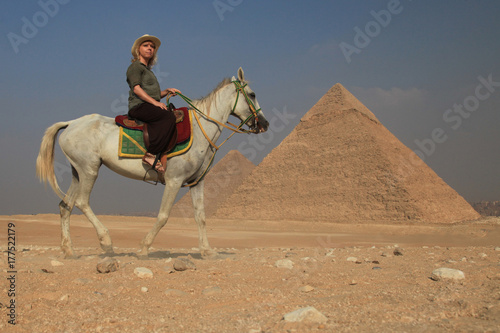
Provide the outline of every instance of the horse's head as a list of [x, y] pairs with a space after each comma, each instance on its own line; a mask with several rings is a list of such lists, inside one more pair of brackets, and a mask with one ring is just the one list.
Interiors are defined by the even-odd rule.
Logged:
[[240, 66], [238, 70], [238, 76], [237, 80], [233, 75], [232, 81], [236, 90], [236, 100], [231, 114], [237, 117], [248, 126], [249, 126], [252, 132], [257, 133], [268, 131], [269, 123], [261, 109], [257, 100], [255, 92], [249, 87], [248, 83], [245, 79], [243, 70]]

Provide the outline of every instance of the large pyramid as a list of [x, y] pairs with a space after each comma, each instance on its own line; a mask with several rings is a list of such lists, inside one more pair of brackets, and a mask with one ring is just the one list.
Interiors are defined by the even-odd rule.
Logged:
[[451, 222], [476, 219], [480, 216], [467, 202], [438, 176], [415, 154], [403, 144], [382, 125], [373, 113], [340, 84], [336, 84], [306, 113], [297, 126], [259, 165], [220, 207], [216, 213], [217, 217], [275, 220], [306, 220], [340, 222], [403, 221]]
[[[205, 179], [204, 192], [205, 214], [208, 217], [214, 215], [218, 205], [222, 202], [227, 199], [234, 189], [238, 187], [241, 183], [250, 173], [256, 166], [251, 162], [237, 150], [231, 150], [210, 170]], [[194, 216], [192, 203], [190, 194], [188, 192], [174, 205], [170, 215], [176, 217], [182, 217], [191, 218]]]

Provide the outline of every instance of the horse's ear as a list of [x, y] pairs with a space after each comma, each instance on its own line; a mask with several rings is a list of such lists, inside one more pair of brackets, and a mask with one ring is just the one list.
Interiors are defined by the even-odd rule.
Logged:
[[240, 67], [238, 70], [238, 79], [242, 82], [244, 82], [245, 81], [244, 76], [244, 72], [242, 68]]

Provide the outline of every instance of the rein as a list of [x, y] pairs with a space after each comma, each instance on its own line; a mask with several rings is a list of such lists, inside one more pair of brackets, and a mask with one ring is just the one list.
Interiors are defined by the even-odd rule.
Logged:
[[[235, 85], [237, 94], [235, 102], [231, 112], [234, 113], [237, 105], [240, 93], [242, 93], [252, 113], [238, 125], [234, 125], [228, 121], [229, 126], [209, 116], [201, 111], [195, 106], [192, 104], [192, 100], [181, 93], [177, 93], [181, 98], [193, 108], [191, 111], [194, 115], [197, 122], [203, 134], [213, 150], [213, 154], [207, 167], [198, 179], [190, 183], [182, 185], [182, 187], [191, 187], [197, 185], [205, 176], [208, 172], [214, 160], [216, 152], [236, 133], [244, 133], [248, 134], [253, 133], [258, 133], [258, 113], [261, 109], [256, 110], [255, 106], [250, 98], [244, 89], [247, 85], [246, 82], [243, 86], [238, 79], [237, 81], [231, 81]], [[232, 131], [231, 135], [218, 146], [210, 139], [203, 127], [199, 119], [198, 114], [208, 120]], [[245, 123], [251, 119], [254, 118], [256, 129], [250, 130], [241, 129]]]
[[[252, 113], [251, 115], [244, 120], [237, 126], [228, 121], [229, 126], [212, 118], [200, 110], [192, 104], [192, 100], [181, 93], [176, 94], [186, 101], [194, 110], [205, 118], [236, 133], [256, 133], [258, 130], [246, 130], [241, 128], [246, 122], [252, 118], [255, 118], [256, 123], [258, 120], [258, 116], [257, 114], [261, 109], [256, 110], [256, 108], [244, 89], [248, 84], [241, 85], [241, 81], [232, 81], [233, 84], [235, 84], [237, 93], [235, 103], [232, 109], [232, 114], [237, 106], [240, 92], [243, 94]], [[207, 140], [211, 142], [211, 140], [207, 137], [205, 132], [203, 131]], [[212, 144], [214, 148], [218, 149], [216, 145]], [[219, 147], [223, 145], [221, 144]]]

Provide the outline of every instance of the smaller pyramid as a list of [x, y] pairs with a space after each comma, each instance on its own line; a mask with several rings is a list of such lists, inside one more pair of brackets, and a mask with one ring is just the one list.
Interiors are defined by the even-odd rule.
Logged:
[[[231, 150], [212, 168], [205, 178], [204, 192], [205, 214], [207, 218], [213, 216], [219, 204], [227, 199], [234, 189], [236, 189], [256, 166], [251, 162], [237, 150]], [[175, 203], [172, 209], [170, 215], [174, 217], [192, 218], [194, 217], [191, 197], [188, 193]]]

